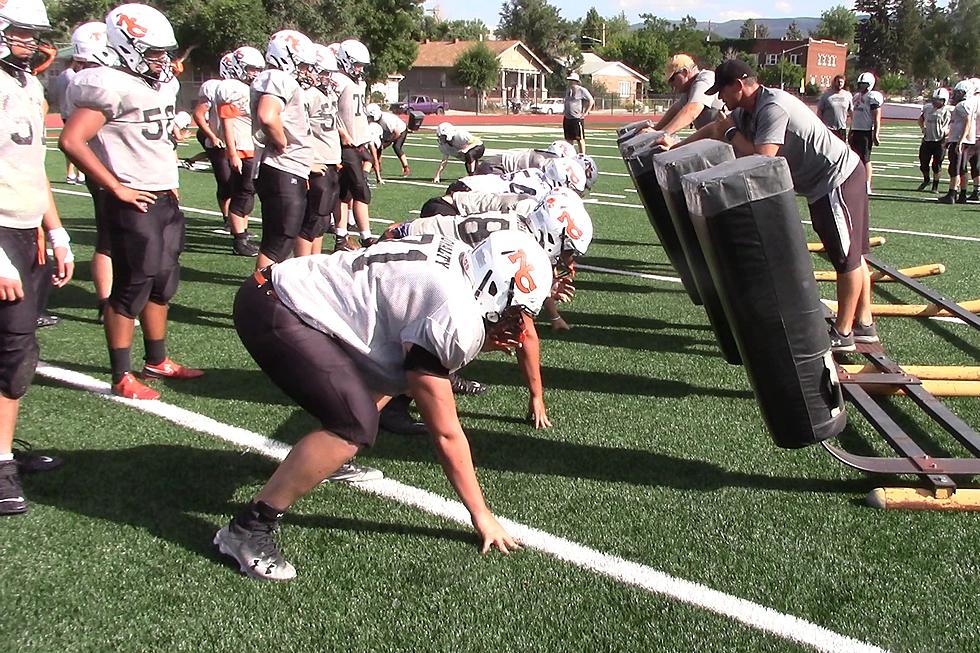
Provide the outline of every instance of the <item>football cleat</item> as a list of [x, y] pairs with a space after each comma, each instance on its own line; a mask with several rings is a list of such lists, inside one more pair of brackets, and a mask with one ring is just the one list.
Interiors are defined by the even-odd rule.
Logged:
[[62, 466], [64, 461], [58, 457], [32, 453], [33, 446], [27, 441], [15, 438], [13, 442], [15, 446], [13, 453], [18, 469], [21, 473], [31, 473], [51, 471]]
[[145, 363], [141, 376], [144, 378], [159, 378], [180, 379], [182, 380], [199, 378], [204, 376], [204, 371], [199, 369], [191, 368], [176, 363], [168, 357], [159, 363], [155, 364]]
[[160, 393], [139, 381], [131, 372], [127, 372], [119, 382], [113, 384], [111, 390], [114, 395], [129, 399], [146, 400], [154, 400], [159, 399]]
[[384, 475], [381, 470], [367, 466], [358, 464], [352, 460], [344, 464], [333, 473], [325, 479], [322, 483], [333, 482], [345, 482], [350, 483], [370, 481], [383, 479]]
[[18, 473], [18, 466], [15, 460], [0, 462], [0, 515], [9, 515], [25, 513], [28, 509], [28, 505], [24, 496]]
[[285, 560], [274, 539], [275, 525], [260, 525], [255, 528], [244, 528], [232, 521], [215, 534], [213, 542], [220, 553], [233, 559], [238, 565], [241, 572], [253, 578], [264, 580], [287, 581], [296, 577], [296, 569]]
[[453, 393], [459, 395], [482, 395], [490, 388], [485, 384], [463, 378], [457, 373], [450, 373], [449, 378]]

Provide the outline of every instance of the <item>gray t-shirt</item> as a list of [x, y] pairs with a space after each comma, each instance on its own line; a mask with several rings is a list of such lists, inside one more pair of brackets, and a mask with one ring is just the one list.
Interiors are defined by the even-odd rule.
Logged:
[[[207, 121], [210, 128], [218, 137], [223, 139], [223, 132], [221, 120], [218, 113], [215, 101], [215, 94], [218, 87], [223, 80], [217, 79], [209, 79], [202, 83], [199, 89], [198, 98], [199, 102], [204, 102], [208, 103]], [[205, 138], [205, 147], [213, 148], [214, 146], [210, 138]]]
[[418, 218], [405, 224], [406, 236], [418, 236], [432, 234], [447, 236], [463, 242], [473, 247], [477, 246], [493, 232], [507, 230], [520, 230], [530, 233], [530, 229], [517, 213], [487, 212], [479, 214], [473, 214], [465, 216], [434, 216], [426, 218]]
[[882, 95], [876, 91], [869, 91], [865, 93], [858, 92], [854, 94], [852, 100], [853, 104], [852, 125], [852, 130], [861, 131], [871, 131], [875, 128], [874, 111], [879, 110], [884, 103], [884, 99]]
[[564, 116], [567, 118], [584, 119], [586, 109], [591, 107], [594, 103], [594, 99], [590, 92], [586, 88], [579, 84], [569, 84], [564, 97]]
[[[254, 156], [255, 148], [253, 141], [253, 126], [250, 108], [250, 87], [237, 79], [226, 79], [220, 81], [213, 93], [213, 101], [210, 110], [219, 116], [220, 124], [224, 127], [226, 119], [230, 119], [233, 130], [233, 136], [236, 150]], [[217, 134], [227, 143], [230, 135], [223, 129]]]
[[676, 101], [682, 105], [693, 102], [702, 104], [704, 108], [693, 122], [696, 130], [715, 121], [725, 107], [724, 103], [717, 94], [710, 95], [705, 92], [714, 84], [715, 76], [713, 70], [700, 70], [696, 76], [690, 81], [684, 94]]
[[930, 142], [942, 141], [946, 136], [949, 130], [952, 111], [952, 107], [947, 103], [938, 109], [930, 102], [924, 104], [922, 109], [923, 127], [923, 141]]
[[754, 113], [750, 113], [740, 108], [735, 110], [731, 116], [739, 131], [755, 145], [774, 144], [779, 146], [777, 155], [786, 159], [796, 192], [804, 196], [808, 203], [812, 204], [843, 183], [860, 162], [857, 155], [841, 140], [835, 136], [803, 102], [785, 91], [759, 87]]
[[261, 163], [305, 179], [309, 177], [310, 168], [313, 162], [313, 138], [305, 101], [305, 95], [297, 80], [291, 75], [279, 69], [267, 69], [258, 75], [251, 86], [251, 113], [256, 130], [254, 139], [257, 147], [264, 146], [265, 134], [261, 132], [260, 123], [257, 117], [257, 111], [260, 98], [264, 95], [270, 95], [278, 99], [282, 104], [280, 118], [287, 142], [284, 150], [280, 153], [268, 148], [263, 148]]
[[528, 197], [527, 195], [517, 194], [506, 192], [501, 193], [478, 191], [455, 192], [452, 196], [452, 201], [461, 216], [497, 211], [509, 211], [514, 209], [522, 199]]
[[846, 90], [842, 89], [836, 92], [829, 90], [822, 95], [817, 106], [817, 114], [823, 123], [833, 130], [841, 130], [847, 128], [847, 119], [853, 108], [852, 94]]

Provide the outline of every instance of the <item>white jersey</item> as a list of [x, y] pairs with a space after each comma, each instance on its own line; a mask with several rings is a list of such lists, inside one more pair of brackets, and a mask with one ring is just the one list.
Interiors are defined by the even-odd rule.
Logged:
[[521, 193], [541, 198], [559, 185], [548, 178], [542, 169], [536, 168], [530, 168], [502, 175], [502, 178], [509, 183], [510, 192], [515, 193]]
[[884, 98], [878, 91], [869, 91], [865, 93], [858, 92], [853, 94], [852, 117], [852, 130], [863, 131], [872, 131], [875, 127], [875, 123], [873, 111], [879, 110], [884, 103]]
[[378, 123], [382, 129], [382, 141], [386, 143], [395, 141], [407, 128], [407, 125], [400, 117], [393, 113], [385, 111], [381, 113], [381, 117]]
[[438, 138], [438, 147], [445, 158], [453, 157], [463, 159], [466, 152], [482, 143], [482, 141], [465, 130], [457, 129], [455, 135], [450, 139]]
[[481, 158], [481, 162], [496, 166], [508, 173], [531, 168], [543, 168], [548, 162], [558, 157], [554, 153], [533, 149], [510, 149], [487, 155]]
[[[223, 127], [219, 116], [217, 110], [215, 99], [215, 92], [218, 86], [223, 80], [219, 79], [209, 79], [202, 83], [199, 89], [198, 98], [200, 102], [207, 102], [209, 106], [207, 114], [207, 122], [209, 127], [218, 137], [223, 139]], [[205, 138], [205, 147], [212, 148], [216, 146], [209, 138]]]
[[104, 113], [106, 123], [90, 143], [93, 151], [103, 164], [123, 185], [140, 190], [159, 191], [176, 189], [179, 185], [177, 161], [172, 131], [174, 112], [179, 84], [175, 78], [166, 83], [152, 85], [140, 77], [118, 68], [98, 67], [80, 71], [73, 79], [68, 89], [69, 100], [73, 107], [86, 108]]
[[41, 223], [43, 215], [49, 208], [49, 196], [44, 162], [46, 151], [44, 141], [44, 90], [35, 76], [28, 74], [24, 76], [26, 83], [22, 87], [19, 81], [4, 70], [0, 68], [0, 111], [3, 115], [0, 125], [0, 226], [18, 229], [29, 229], [38, 227]]
[[404, 364], [406, 352], [414, 344], [435, 355], [447, 370], [454, 371], [471, 361], [480, 351], [485, 335], [482, 313], [474, 298], [473, 285], [469, 275], [469, 247], [453, 239], [432, 235], [399, 241], [386, 241], [357, 251], [293, 258], [272, 267], [272, 282], [281, 301], [311, 327], [336, 337], [355, 362], [371, 390], [391, 395], [402, 393], [408, 388]]
[[425, 218], [419, 218], [403, 224], [398, 234], [404, 237], [419, 236], [432, 234], [452, 237], [474, 247], [497, 231], [510, 230], [520, 230], [530, 233], [530, 229], [517, 213], [488, 212], [466, 216], [433, 216]]
[[513, 193], [492, 193], [480, 191], [466, 191], [452, 193], [452, 202], [461, 216], [464, 216], [495, 211], [509, 211], [515, 209], [520, 201], [527, 196]]
[[267, 69], [258, 75], [251, 86], [251, 114], [255, 127], [254, 140], [257, 148], [263, 147], [265, 136], [259, 127], [260, 123], [256, 116], [259, 100], [264, 95], [273, 96], [281, 102], [282, 108], [280, 118], [287, 143], [283, 152], [276, 152], [269, 148], [263, 148], [261, 163], [305, 179], [309, 176], [310, 168], [313, 162], [313, 137], [305, 101], [305, 94], [297, 81], [292, 75], [277, 69]]
[[948, 138], [950, 143], [962, 143], [966, 145], [972, 145], [976, 143], [976, 130], [970, 127], [971, 120], [975, 123], [977, 116], [977, 107], [971, 98], [963, 100], [955, 105], [952, 110]]
[[333, 79], [338, 93], [338, 117], [351, 139], [353, 146], [360, 146], [366, 144], [370, 139], [368, 132], [368, 122], [365, 111], [365, 100], [366, 86], [364, 82], [356, 82], [342, 72], [334, 72]]
[[948, 133], [952, 111], [952, 107], [946, 103], [937, 109], [930, 101], [923, 105], [921, 117], [923, 121], [923, 141], [930, 142], [934, 142], [943, 141]]
[[314, 138], [313, 144], [314, 162], [321, 164], [339, 164], [341, 160], [341, 143], [339, 133], [337, 129], [337, 95], [330, 89], [326, 94], [314, 86], [304, 90], [312, 131]]
[[[235, 149], [240, 152], [250, 155], [254, 155], [255, 147], [253, 140], [252, 120], [250, 106], [250, 89], [248, 85], [236, 79], [226, 79], [220, 81], [214, 92], [214, 102], [212, 110], [218, 117], [223, 127], [225, 119], [232, 119], [232, 124]], [[228, 134], [224, 130], [218, 133], [227, 146], [228, 140]]]

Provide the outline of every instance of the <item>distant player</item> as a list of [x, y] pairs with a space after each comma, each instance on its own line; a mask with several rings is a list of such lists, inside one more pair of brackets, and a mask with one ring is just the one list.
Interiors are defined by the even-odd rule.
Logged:
[[846, 88], [846, 78], [842, 75], [836, 75], [833, 79], [829, 88], [820, 98], [817, 105], [817, 115], [830, 130], [843, 141], [847, 142], [847, 122], [853, 111], [853, 96]]
[[224, 223], [225, 229], [230, 233], [228, 211], [231, 195], [231, 167], [225, 153], [225, 145], [222, 135], [222, 123], [217, 111], [214, 93], [222, 80], [229, 80], [235, 78], [234, 63], [234, 53], [228, 52], [219, 59], [219, 78], [206, 80], [200, 85], [198, 99], [192, 114], [193, 120], [197, 127], [197, 138], [211, 166], [216, 185], [216, 198]]
[[945, 142], [949, 132], [952, 108], [949, 104], [949, 91], [944, 88], [938, 88], [933, 91], [930, 102], [924, 104], [918, 120], [918, 124], [923, 134], [918, 156], [923, 180], [917, 190], [923, 192], [930, 184], [930, 168], [932, 172], [931, 189], [933, 193], [937, 192], [940, 183], [939, 176], [944, 157]]
[[953, 106], [947, 143], [948, 171], [950, 178], [950, 186], [947, 194], [939, 199], [939, 203], [950, 204], [956, 203], [967, 204], [966, 188], [967, 184], [968, 161], [976, 146], [976, 136], [975, 123], [977, 119], [977, 106], [972, 100], [972, 84], [967, 80], [962, 80], [954, 86], [951, 99]]
[[852, 97], [852, 115], [851, 130], [848, 141], [851, 147], [857, 154], [865, 168], [867, 181], [867, 190], [871, 194], [872, 184], [872, 166], [871, 159], [873, 147], [880, 145], [880, 132], [882, 115], [881, 108], [884, 103], [884, 97], [878, 92], [873, 90], [875, 79], [874, 75], [868, 71], [859, 75], [857, 81], [857, 90]]
[[411, 172], [407, 157], [404, 152], [404, 146], [408, 133], [408, 126], [400, 117], [391, 112], [382, 111], [378, 104], [369, 104], [366, 110], [367, 119], [381, 126], [381, 142], [378, 158], [378, 171], [380, 174], [380, 152], [390, 146], [401, 164], [403, 176], [408, 176]]
[[463, 163], [467, 174], [471, 175], [475, 173], [479, 161], [485, 152], [485, 147], [480, 139], [467, 131], [456, 127], [448, 122], [442, 122], [436, 128], [437, 144], [442, 156], [433, 179], [435, 183], [440, 182], [442, 174], [450, 158], [457, 159]]
[[118, 68], [102, 67], [79, 71], [68, 91], [75, 109], [62, 133], [59, 145], [105, 193], [104, 207], [112, 256], [113, 282], [104, 321], [111, 368], [113, 394], [134, 399], [157, 399], [160, 393], [139, 381], [130, 371], [135, 318], [140, 317], [145, 351], [142, 378], [192, 379], [202, 376], [204, 372], [177, 364], [168, 357], [166, 345], [168, 307], [179, 282], [179, 257], [184, 244], [185, 222], [177, 202], [178, 172], [172, 128], [178, 83], [174, 78], [169, 53], [178, 46], [170, 23], [162, 13], [144, 4], [124, 4], [111, 11], [106, 18], [108, 43], [122, 62]]

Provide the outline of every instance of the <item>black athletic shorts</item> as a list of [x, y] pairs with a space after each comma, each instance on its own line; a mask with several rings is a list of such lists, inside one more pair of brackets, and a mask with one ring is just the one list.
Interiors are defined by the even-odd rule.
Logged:
[[862, 256], [869, 252], [868, 228], [869, 224], [869, 203], [866, 171], [863, 165], [858, 165], [847, 179], [839, 186], [809, 206], [812, 225], [825, 247], [827, 256], [837, 272], [841, 273], [853, 271], [861, 265]]
[[236, 295], [233, 312], [234, 324], [242, 342], [252, 357], [275, 385], [320, 422], [324, 429], [358, 446], [369, 447], [374, 443], [378, 428], [378, 413], [373, 393], [367, 386], [354, 362], [335, 338], [313, 328], [305, 323], [276, 297], [272, 284], [258, 273], [246, 280]]
[[339, 177], [339, 186], [340, 200], [345, 201], [354, 200], [369, 204], [371, 200], [371, 193], [362, 165], [365, 161], [370, 160], [369, 155], [365, 153], [365, 146], [358, 147], [350, 146], [342, 146], [341, 154], [342, 166]]
[[254, 170], [258, 160], [254, 157], [241, 159], [242, 165], [240, 173], [229, 165], [231, 177], [231, 191], [229, 209], [229, 213], [244, 217], [250, 215], [254, 208], [255, 198]]
[[485, 153], [485, 146], [481, 144], [473, 147], [466, 151], [463, 155], [463, 160], [467, 171], [472, 174], [476, 171], [477, 163]]
[[849, 135], [849, 144], [859, 157], [862, 163], [867, 163], [871, 160], [871, 156], [873, 148], [873, 142], [872, 131], [856, 130], [852, 129]]
[[299, 235], [307, 241], [311, 241], [325, 233], [333, 222], [332, 216], [336, 208], [339, 196], [339, 173], [336, 165], [328, 164], [322, 174], [311, 172], [304, 221]]
[[137, 317], [149, 301], [163, 305], [167, 304], [176, 292], [179, 279], [179, 258], [185, 243], [185, 219], [172, 192], [156, 192], [156, 201], [143, 213], [131, 204], [122, 202], [110, 193], [105, 193], [105, 212], [112, 255], [113, 280], [109, 303], [119, 313], [131, 318]]
[[569, 141], [580, 140], [584, 140], [585, 136], [584, 125], [584, 119], [564, 117], [562, 122], [564, 138]]
[[232, 189], [231, 182], [232, 169], [226, 155], [224, 148], [205, 148], [205, 152], [212, 167], [212, 171], [216, 182], [216, 197], [219, 203], [231, 198]]
[[105, 199], [106, 191], [98, 186], [88, 177], [86, 177], [85, 184], [93, 200], [96, 234], [95, 252], [107, 256], [111, 256], [111, 247], [108, 230], [105, 218]]
[[923, 174], [924, 178], [928, 179], [928, 173], [930, 169], [937, 174], [941, 168], [945, 150], [944, 141], [921, 141], [919, 151], [920, 170]]
[[948, 174], [953, 177], [967, 174], [969, 161], [976, 151], [976, 146], [972, 144], [965, 144], [949, 143], [947, 146], [947, 154], [949, 161], [948, 170]]
[[382, 149], [386, 147], [391, 146], [396, 156], [401, 157], [404, 155], [403, 148], [405, 142], [408, 134], [408, 129], [404, 129], [394, 140], [384, 143]]
[[31, 383], [38, 356], [38, 349], [35, 336], [37, 319], [39, 314], [39, 295], [37, 291], [44, 282], [43, 276], [47, 273], [47, 268], [38, 262], [38, 233], [36, 229], [17, 229], [0, 227], [0, 246], [18, 271], [25, 298], [17, 301], [0, 301], [0, 394], [7, 398], [16, 399], [22, 397]]
[[262, 204], [262, 225], [263, 229], [260, 251], [275, 262], [280, 262], [292, 255], [293, 241], [298, 236], [305, 216], [308, 180], [273, 167], [267, 164], [261, 164], [256, 189]]

